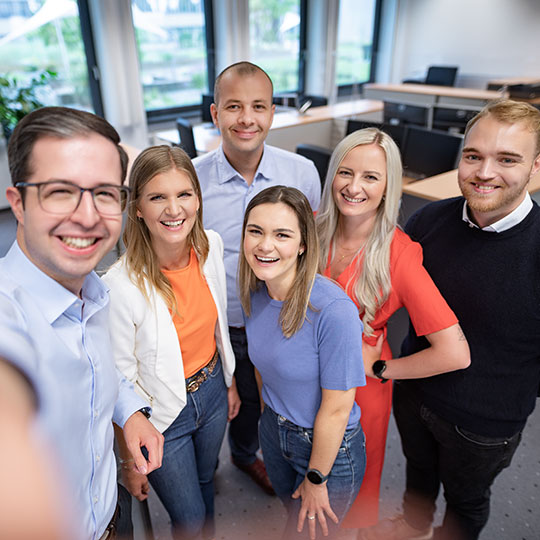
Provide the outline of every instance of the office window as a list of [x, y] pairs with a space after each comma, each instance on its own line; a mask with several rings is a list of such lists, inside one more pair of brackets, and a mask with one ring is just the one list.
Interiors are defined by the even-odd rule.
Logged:
[[132, 0], [133, 21], [135, 26], [145, 107], [149, 115], [163, 113], [169, 110], [178, 110], [183, 107], [196, 105], [200, 106], [202, 93], [208, 91], [208, 68], [205, 2], [201, 0]]
[[349, 93], [354, 86], [370, 81], [373, 77], [374, 63], [373, 53], [376, 43], [376, 35], [380, 9], [378, 0], [340, 0], [337, 39], [336, 64], [336, 84], [342, 93]]
[[38, 88], [37, 94], [40, 101], [48, 105], [63, 105], [91, 111], [95, 110], [90, 87], [84, 43], [81, 32], [78, 4], [76, 0], [66, 0], [59, 2], [48, 0], [16, 0], [12, 1], [0, 0], [0, 58], [1, 74], [16, 78], [20, 87], [24, 86], [46, 69], [54, 71], [57, 75], [46, 84]]
[[250, 55], [252, 61], [263, 68], [270, 76], [274, 84], [274, 93], [294, 92], [302, 90], [300, 81], [301, 0], [249, 0], [249, 11]]

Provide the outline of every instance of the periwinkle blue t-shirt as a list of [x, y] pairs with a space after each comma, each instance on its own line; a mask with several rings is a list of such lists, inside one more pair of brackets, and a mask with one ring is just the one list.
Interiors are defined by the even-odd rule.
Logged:
[[[250, 358], [262, 377], [264, 402], [274, 411], [301, 427], [312, 428], [321, 402], [322, 388], [333, 390], [346, 390], [366, 384], [362, 358], [362, 325], [357, 308], [341, 288], [324, 277], [317, 274], [310, 298], [312, 309], [308, 308], [307, 317], [299, 331], [288, 339], [283, 335], [279, 319], [283, 302], [271, 299], [265, 285], [251, 295], [251, 316], [245, 318], [249, 354]], [[347, 427], [355, 426], [360, 417], [360, 408], [354, 402]]]

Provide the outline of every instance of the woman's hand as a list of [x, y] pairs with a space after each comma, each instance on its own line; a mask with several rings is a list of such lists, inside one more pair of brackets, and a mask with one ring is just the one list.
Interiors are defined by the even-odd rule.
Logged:
[[382, 349], [384, 340], [384, 334], [382, 333], [378, 338], [375, 346], [369, 345], [363, 338], [362, 345], [362, 357], [364, 365], [365, 375], [373, 378], [377, 378], [373, 372], [373, 365], [376, 361], [380, 359], [382, 353]]
[[133, 468], [133, 463], [126, 464], [122, 464], [121, 470], [123, 483], [130, 493], [133, 496], [140, 501], [147, 499], [149, 492], [149, 483], [146, 475], [140, 473]]
[[236, 417], [238, 413], [240, 408], [241, 402], [237, 389], [235, 379], [233, 376], [231, 385], [228, 389], [227, 395], [228, 403], [228, 420], [229, 422]]
[[299, 512], [297, 528], [298, 532], [302, 531], [307, 517], [310, 539], [314, 540], [316, 537], [316, 523], [319, 522], [323, 535], [328, 537], [328, 526], [326, 520], [326, 515], [337, 524], [339, 520], [330, 506], [326, 482], [320, 485], [315, 485], [305, 478], [292, 496], [293, 499], [302, 498], [301, 508]]

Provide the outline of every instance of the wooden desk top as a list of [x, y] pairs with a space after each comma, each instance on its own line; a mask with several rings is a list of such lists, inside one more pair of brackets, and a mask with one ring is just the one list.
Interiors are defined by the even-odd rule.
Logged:
[[503, 86], [507, 85], [530, 84], [540, 84], [540, 77], [513, 77], [511, 78], [506, 78], [496, 79], [488, 81], [488, 84], [499, 85]]
[[412, 93], [428, 95], [432, 95], [470, 99], [493, 100], [508, 97], [508, 92], [493, 91], [489, 90], [463, 88], [418, 84], [390, 84], [371, 83], [363, 85], [365, 89], [368, 89], [406, 93]]
[[[376, 112], [383, 110], [383, 102], [378, 100], [359, 99], [352, 101], [342, 102], [331, 105], [311, 108], [302, 116], [295, 110], [275, 113], [270, 130], [282, 129], [322, 122], [334, 119]], [[197, 150], [204, 153], [213, 150], [219, 146], [221, 138], [217, 129], [212, 124], [201, 124], [193, 126], [193, 133]], [[179, 144], [179, 136], [176, 128], [157, 132], [156, 136], [164, 141]]]
[[[404, 177], [403, 193], [425, 199], [431, 201], [436, 201], [461, 195], [461, 192], [458, 185], [457, 174], [457, 169], [418, 181], [411, 181], [411, 179]], [[532, 177], [529, 186], [529, 190], [530, 194], [540, 191], [540, 171]]]

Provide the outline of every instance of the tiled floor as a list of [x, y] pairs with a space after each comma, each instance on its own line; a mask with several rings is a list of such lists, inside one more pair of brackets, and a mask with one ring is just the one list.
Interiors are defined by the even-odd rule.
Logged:
[[[523, 439], [516, 453], [512, 465], [497, 478], [492, 490], [492, 505], [490, 519], [479, 540], [540, 540], [540, 407], [531, 416], [525, 429]], [[268, 496], [230, 463], [228, 445], [224, 443], [221, 450], [220, 463], [216, 476], [216, 514], [217, 540], [280, 540], [285, 514], [278, 498]], [[381, 517], [389, 517], [399, 512], [405, 479], [405, 464], [395, 423], [392, 418], [387, 443], [387, 452], [381, 490]], [[167, 513], [152, 492], [149, 504], [155, 540], [171, 540]], [[437, 524], [441, 522], [444, 502], [442, 494], [438, 501]], [[354, 540], [356, 531], [343, 531], [343, 540]]]

